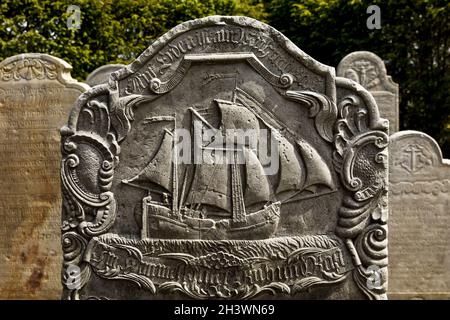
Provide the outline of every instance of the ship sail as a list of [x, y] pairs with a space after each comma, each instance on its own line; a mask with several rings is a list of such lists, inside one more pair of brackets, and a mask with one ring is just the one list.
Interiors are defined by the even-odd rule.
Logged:
[[[236, 89], [237, 101], [253, 112], [264, 125], [271, 129], [271, 133], [278, 142], [280, 159], [278, 184], [275, 190], [275, 197], [282, 202], [290, 201], [298, 201], [304, 199], [305, 191], [311, 196], [311, 192], [318, 196], [324, 193], [322, 189], [327, 189], [332, 193], [335, 189], [334, 181], [329, 167], [314, 147], [307, 142], [301, 139], [277, 118], [275, 114], [269, 112], [256, 100], [252, 96], [241, 89]], [[276, 132], [284, 132], [285, 138]]]
[[222, 126], [226, 129], [241, 129], [245, 130], [250, 129], [259, 129], [259, 123], [257, 119], [253, 113], [242, 105], [230, 101], [215, 99], [216, 102], [221, 112], [221, 118]]
[[[194, 177], [186, 204], [202, 204], [211, 205], [230, 212], [236, 204], [237, 199], [233, 203], [233, 190], [239, 193], [244, 193], [241, 179], [237, 179], [236, 174], [241, 174], [235, 165], [231, 165], [225, 160], [242, 161], [238, 163], [244, 165], [246, 177], [246, 185], [243, 202], [247, 205], [270, 201], [270, 187], [261, 165], [255, 153], [259, 134], [259, 122], [253, 113], [246, 108], [231, 101], [215, 100], [219, 108], [221, 117], [220, 133], [224, 134], [217, 144], [210, 141], [203, 141], [201, 136], [203, 128], [194, 123], [194, 139], [199, 142], [203, 151], [203, 163], [195, 166]], [[211, 129], [211, 125], [199, 114], [193, 109], [193, 120], [199, 120], [205, 126]], [[232, 181], [239, 184], [233, 186]], [[237, 129], [233, 135], [233, 129]], [[225, 155], [231, 159], [225, 159]]]
[[215, 206], [228, 212], [231, 212], [231, 187], [228, 181], [230, 181], [229, 170], [229, 165], [225, 164], [204, 164], [202, 165], [196, 165], [194, 169], [194, 179], [191, 186], [189, 194], [186, 201], [186, 204], [197, 205], [203, 204]]
[[247, 148], [243, 148], [246, 161], [245, 169], [246, 173], [246, 187], [244, 195], [245, 196], [244, 201], [246, 205], [250, 205], [263, 202], [268, 202], [270, 199], [270, 189], [268, 180], [263, 168], [255, 153], [251, 150]]
[[173, 183], [172, 168], [173, 164], [172, 157], [173, 153], [172, 149], [173, 145], [173, 134], [166, 130], [164, 130], [163, 138], [159, 148], [155, 155], [145, 167], [135, 176], [128, 180], [124, 180], [123, 182], [131, 185], [139, 186], [146, 189], [151, 189], [153, 184], [161, 187], [170, 192], [172, 192]]
[[[257, 142], [259, 139], [260, 130], [259, 122], [255, 115], [249, 110], [243, 106], [229, 101], [215, 99], [221, 114], [221, 127], [222, 131], [227, 130], [224, 141], [227, 146], [237, 145], [237, 146], [241, 151], [241, 146], [247, 144], [250, 149], [256, 150], [257, 146]], [[236, 130], [234, 134], [232, 134], [233, 130]]]
[[279, 136], [277, 139], [279, 144], [278, 151], [279, 149], [280, 163], [280, 167], [279, 181], [278, 185], [276, 189], [276, 193], [279, 197], [284, 193], [288, 193], [294, 191], [298, 191], [302, 189], [305, 174], [297, 157], [294, 147], [285, 137]]
[[209, 205], [231, 212], [232, 203], [231, 198], [231, 185], [228, 183], [230, 180], [229, 164], [226, 163], [222, 157], [223, 150], [214, 150], [208, 147], [208, 151], [204, 152], [205, 146], [210, 145], [212, 141], [203, 141], [203, 124], [212, 129], [211, 125], [194, 110], [191, 110], [193, 115], [192, 119], [194, 131], [194, 147], [201, 148], [202, 162], [198, 164], [194, 164], [194, 177], [185, 203], [192, 206]]
[[329, 168], [325, 162], [319, 154], [316, 149], [312, 147], [309, 143], [301, 139], [297, 139], [296, 143], [301, 153], [306, 169], [306, 177], [305, 182], [303, 188], [312, 192], [316, 192], [316, 191], [319, 186], [323, 186], [331, 189], [335, 189], [332, 176]]

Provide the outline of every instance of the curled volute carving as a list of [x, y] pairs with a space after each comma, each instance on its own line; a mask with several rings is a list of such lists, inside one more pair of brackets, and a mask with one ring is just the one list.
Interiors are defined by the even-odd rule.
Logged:
[[384, 195], [387, 187], [386, 173], [387, 161], [386, 148], [388, 144], [388, 137], [386, 133], [380, 130], [369, 130], [369, 115], [362, 104], [361, 99], [356, 96], [350, 96], [343, 99], [339, 105], [340, 118], [336, 123], [337, 133], [334, 140], [336, 149], [334, 155], [335, 168], [339, 173], [343, 184], [350, 193], [344, 199], [343, 205], [340, 210], [337, 233], [348, 238], [354, 238], [367, 224], [372, 212], [379, 204], [379, 198]]
[[[116, 201], [111, 189], [115, 168], [119, 161], [120, 147], [118, 143], [128, 132], [133, 116], [132, 107], [143, 99], [135, 96], [118, 98], [116, 91], [109, 89], [105, 84], [92, 89], [80, 97], [67, 125], [61, 129], [61, 138], [63, 156], [61, 164], [61, 180], [63, 200], [63, 220], [62, 224], [65, 265], [75, 265], [80, 267], [85, 281], [89, 279], [90, 271], [89, 265], [82, 262], [87, 241], [91, 238], [105, 233], [113, 226], [116, 216]], [[77, 290], [70, 292], [70, 298], [76, 297]], [[78, 229], [78, 234], [73, 231]]]
[[[371, 112], [368, 106], [375, 105], [372, 100], [356, 94], [352, 94], [343, 97], [338, 103], [339, 116], [336, 125], [334, 161], [335, 167], [347, 192], [343, 199], [338, 215], [336, 234], [346, 239], [349, 249], [353, 254], [354, 261], [357, 266], [353, 275], [356, 283], [367, 296], [372, 299], [385, 299], [387, 283], [387, 189], [388, 185], [387, 176], [387, 168], [388, 164], [387, 149], [389, 139], [387, 133], [387, 124]], [[359, 86], [347, 80], [343, 83], [348, 86], [359, 87]]]

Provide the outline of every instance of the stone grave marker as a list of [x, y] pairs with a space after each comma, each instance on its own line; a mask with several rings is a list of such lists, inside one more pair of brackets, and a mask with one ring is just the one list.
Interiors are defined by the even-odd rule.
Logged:
[[107, 83], [108, 80], [111, 73], [117, 71], [125, 66], [126, 65], [118, 64], [108, 64], [99, 67], [89, 74], [85, 82], [92, 87], [96, 85]]
[[80, 94], [89, 87], [85, 84], [79, 83], [70, 76], [71, 66], [63, 60], [44, 54], [27, 53], [10, 57], [0, 62], [0, 230], [0, 299], [61, 299], [61, 281], [58, 273], [61, 267], [60, 222], [61, 199], [60, 194], [60, 144], [59, 129], [65, 121], [73, 104]]
[[365, 88], [374, 96], [379, 108], [381, 116], [389, 120], [389, 131], [391, 135], [399, 130], [399, 90], [398, 86], [387, 73], [385, 65], [382, 59], [372, 52], [364, 51], [357, 51], [349, 54], [342, 59], [338, 66], [337, 71], [337, 76], [348, 78], [357, 82]]
[[450, 161], [442, 158], [441, 150], [435, 140], [424, 133], [415, 131], [401, 131], [391, 136], [390, 153], [390, 190], [389, 195], [390, 217], [389, 248], [390, 260], [389, 289], [388, 293], [390, 298], [407, 299], [417, 298], [421, 299], [450, 298], [450, 235], [448, 230], [450, 223]]
[[360, 85], [348, 79], [336, 77], [334, 68], [319, 63], [270, 26], [249, 18], [214, 16], [183, 23], [168, 32], [150, 46], [130, 65], [112, 74], [107, 84], [95, 87], [78, 99], [67, 125], [62, 128], [62, 191], [65, 196], [62, 214], [62, 239], [64, 262], [62, 277], [65, 299], [170, 299], [181, 298], [210, 299], [273, 298], [306, 299], [385, 299], [387, 280], [387, 121], [380, 118], [374, 97]]

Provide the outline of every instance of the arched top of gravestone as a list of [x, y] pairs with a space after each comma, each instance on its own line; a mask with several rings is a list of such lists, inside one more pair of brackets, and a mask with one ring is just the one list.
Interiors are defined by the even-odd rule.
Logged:
[[96, 85], [107, 83], [111, 73], [116, 72], [126, 66], [122, 64], [108, 64], [99, 67], [90, 73], [86, 79], [86, 83], [92, 87]]
[[342, 59], [337, 68], [337, 76], [344, 77], [350, 79], [360, 84], [370, 91], [388, 91], [394, 94], [398, 94], [398, 84], [392, 80], [391, 76], [387, 75], [387, 71], [384, 63], [382, 59], [374, 53], [367, 51], [356, 51], [349, 54]]
[[[145, 50], [135, 61], [125, 68], [112, 74], [110, 84], [113, 88], [118, 80], [120, 95], [127, 94], [145, 93], [147, 88], [149, 93], [161, 93], [169, 90], [180, 81], [191, 65], [208, 60], [212, 62], [217, 61], [245, 60], [268, 80], [281, 87], [289, 87], [322, 92], [330, 97], [335, 103], [335, 68], [320, 63], [305, 53], [278, 31], [272, 27], [259, 21], [247, 17], [237, 16], [212, 16], [204, 18], [185, 22], [175, 27], [166, 33]], [[217, 56], [202, 57], [203, 52], [209, 54], [217, 52]], [[243, 56], [241, 52], [248, 52], [248, 56]]]
[[[434, 178], [439, 179], [450, 178], [450, 160], [443, 158], [441, 150], [437, 142], [431, 137], [423, 132], [409, 130], [397, 132], [391, 136], [391, 143], [389, 148], [391, 154], [390, 163], [391, 179], [394, 181], [399, 178], [408, 179], [416, 179], [422, 177], [427, 179]], [[447, 167], [445, 171], [442, 170], [443, 167]]]
[[39, 53], [24, 53], [9, 57], [0, 62], [0, 81], [6, 82], [15, 81], [38, 81], [42, 80], [59, 82], [69, 88], [73, 88], [78, 89], [83, 92], [91, 88], [86, 84], [82, 83], [72, 78], [71, 74], [72, 66], [62, 59], [47, 54]]

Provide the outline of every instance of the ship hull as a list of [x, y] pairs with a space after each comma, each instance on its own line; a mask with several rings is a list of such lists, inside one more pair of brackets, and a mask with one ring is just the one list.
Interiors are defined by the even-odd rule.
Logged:
[[193, 239], [216, 240], [252, 240], [267, 239], [274, 235], [278, 225], [280, 213], [280, 202], [271, 203], [260, 210], [247, 214], [245, 221], [240, 222], [236, 222], [231, 219], [223, 219], [215, 220], [201, 217], [201, 212], [192, 210], [187, 210], [182, 214], [174, 214], [171, 209], [159, 203], [153, 201], [144, 204], [143, 217], [143, 227], [142, 238], [149, 238], [174, 239]]

